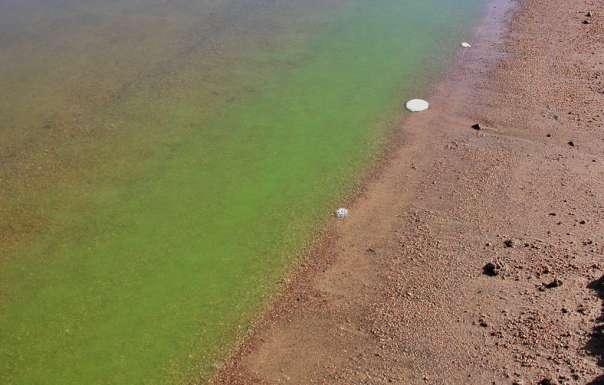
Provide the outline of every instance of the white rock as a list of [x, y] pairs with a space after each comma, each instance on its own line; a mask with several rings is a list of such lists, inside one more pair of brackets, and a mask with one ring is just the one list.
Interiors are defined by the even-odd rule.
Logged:
[[463, 42], [459, 45], [461, 45], [461, 47], [466, 48], [471, 48], [471, 44], [467, 42]]
[[336, 211], [336, 217], [340, 219], [344, 219], [344, 218], [348, 217], [349, 213], [347, 209], [345, 208], [338, 208]]
[[405, 106], [409, 111], [416, 112], [423, 111], [429, 108], [429, 104], [427, 101], [420, 99], [412, 99], [407, 102]]

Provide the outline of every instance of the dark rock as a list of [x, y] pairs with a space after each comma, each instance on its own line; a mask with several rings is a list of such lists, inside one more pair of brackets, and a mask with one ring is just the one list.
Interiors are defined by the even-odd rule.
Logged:
[[591, 21], [589, 20], [585, 20], [584, 19], [583, 24], [591, 24]]
[[574, 147], [575, 145], [573, 141], [569, 141], [568, 144], [569, 146]]
[[504, 245], [509, 248], [517, 246], [517, 241], [513, 239], [508, 239], [504, 241]]
[[475, 123], [477, 124], [473, 124], [471, 127], [475, 130], [481, 130], [482, 128], [479, 123]]
[[556, 278], [550, 282], [546, 284], [543, 284], [544, 287], [549, 289], [558, 287], [562, 286], [563, 282], [560, 279]]
[[488, 276], [498, 276], [501, 270], [501, 265], [495, 262], [489, 262], [483, 266], [483, 274], [487, 275]]
[[586, 17], [592, 17], [593, 15], [594, 14], [590, 11], [589, 10], [586, 14]]

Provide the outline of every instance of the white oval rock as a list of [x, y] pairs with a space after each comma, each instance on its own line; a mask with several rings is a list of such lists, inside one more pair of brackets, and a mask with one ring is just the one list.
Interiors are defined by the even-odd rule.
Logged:
[[461, 45], [461, 47], [466, 48], [471, 48], [471, 44], [467, 42], [463, 42], [459, 45]]
[[405, 106], [409, 111], [416, 112], [423, 111], [429, 108], [429, 103], [426, 101], [422, 99], [412, 99], [407, 102]]
[[348, 217], [349, 213], [347, 209], [345, 208], [338, 208], [335, 213], [337, 218], [342, 219]]

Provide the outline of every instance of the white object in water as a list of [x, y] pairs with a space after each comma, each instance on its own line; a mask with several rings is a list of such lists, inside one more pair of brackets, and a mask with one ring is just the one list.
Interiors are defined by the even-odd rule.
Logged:
[[461, 45], [461, 47], [466, 48], [471, 48], [471, 44], [467, 42], [463, 42], [459, 45]]
[[347, 209], [345, 208], [338, 208], [336, 211], [336, 217], [340, 219], [343, 219], [347, 217], [349, 213]]
[[429, 108], [429, 104], [427, 101], [420, 99], [411, 99], [413, 100], [409, 100], [406, 104], [406, 108], [410, 111], [415, 112], [423, 111]]

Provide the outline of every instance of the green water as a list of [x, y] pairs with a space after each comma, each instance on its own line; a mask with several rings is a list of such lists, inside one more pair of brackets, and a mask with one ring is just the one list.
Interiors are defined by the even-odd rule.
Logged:
[[400, 102], [412, 96], [423, 96], [427, 84], [444, 69], [479, 13], [480, 0], [367, 1], [176, 1], [0, 2], [0, 151], [0, 232], [0, 384], [179, 384], [196, 377], [202, 381], [241, 334], [304, 244], [309, 242], [381, 147], [401, 115]]

